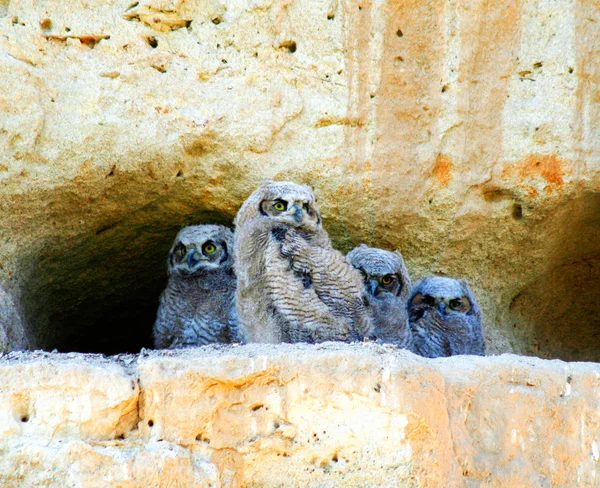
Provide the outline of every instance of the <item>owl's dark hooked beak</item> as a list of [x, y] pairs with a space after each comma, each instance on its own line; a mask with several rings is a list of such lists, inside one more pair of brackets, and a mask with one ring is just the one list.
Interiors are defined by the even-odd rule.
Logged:
[[378, 287], [378, 281], [376, 280], [369, 280], [367, 283], [367, 289], [372, 296], [376, 296], [376, 292]]
[[438, 309], [441, 314], [444, 315], [446, 314], [446, 303], [443, 301], [441, 299], [438, 305]]
[[292, 206], [292, 209], [295, 211], [293, 212], [292, 217], [296, 223], [300, 224], [302, 222], [303, 216], [303, 212], [302, 207], [296, 204]]
[[196, 251], [192, 249], [192, 250], [189, 251], [187, 255], [187, 261], [188, 265], [190, 268], [194, 268], [198, 263], [199, 261], [195, 259]]

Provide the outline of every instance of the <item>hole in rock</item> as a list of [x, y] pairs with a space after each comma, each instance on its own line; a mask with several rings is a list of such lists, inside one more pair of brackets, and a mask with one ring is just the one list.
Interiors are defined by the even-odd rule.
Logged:
[[28, 416], [24, 416], [21, 418], [21, 422], [26, 423], [29, 421], [29, 417]]
[[148, 426], [151, 427], [155, 426], [154, 425], [154, 424], [153, 420], [149, 420], [148, 422]]
[[513, 206], [512, 215], [515, 220], [521, 220], [523, 217], [523, 212], [522, 205], [516, 202]]
[[199, 442], [203, 442], [207, 444], [210, 444], [210, 439], [205, 433], [201, 433], [197, 435], [195, 439]]
[[52, 23], [51, 19], [47, 18], [43, 18], [45, 19], [40, 20], [40, 27], [44, 30], [48, 30], [52, 29]]
[[286, 49], [291, 53], [295, 53], [297, 49], [297, 45], [295, 41], [291, 40], [287, 40], [289, 41], [285, 41], [280, 44], [280, 48], [282, 48]]
[[560, 215], [551, 222], [544, 223], [557, 237], [553, 251], [546, 257], [546, 271], [528, 284], [513, 298], [510, 309], [513, 322], [530, 333], [531, 353], [538, 356], [573, 361], [600, 361], [600, 218], [600, 193], [592, 193], [571, 201], [560, 211]]
[[146, 39], [147, 43], [153, 48], [157, 48], [158, 44], [158, 40], [153, 36], [148, 36]]
[[[166, 265], [168, 252], [178, 231], [184, 226], [205, 223], [231, 226], [233, 216], [199, 209], [184, 189], [172, 196], [165, 196], [133, 207], [131, 212], [124, 211], [132, 198], [131, 178], [116, 170], [113, 177], [101, 180], [110, 186], [110, 203], [103, 206], [103, 199], [72, 200], [70, 192], [63, 192], [61, 197], [55, 190], [49, 201], [50, 208], [58, 208], [50, 220], [58, 222], [52, 227], [53, 235], [33, 258], [33, 263], [24, 265], [30, 269], [27, 281], [23, 283], [21, 299], [23, 314], [34, 343], [38, 349], [111, 354], [139, 352], [141, 348], [152, 348], [152, 327], [155, 320], [159, 297], [167, 282]], [[157, 191], [164, 192], [162, 182], [156, 184]], [[127, 176], [130, 187], [123, 184]]]

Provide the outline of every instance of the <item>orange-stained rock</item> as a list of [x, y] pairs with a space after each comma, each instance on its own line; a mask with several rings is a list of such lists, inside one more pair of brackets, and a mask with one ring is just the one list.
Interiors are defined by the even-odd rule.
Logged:
[[[10, 390], [13, 398], [31, 397], [29, 418], [20, 431], [0, 436], [0, 478], [4, 486], [83, 486], [143, 488], [150, 486], [203, 487], [283, 486], [288, 487], [424, 487], [433, 488], [487, 486], [596, 486], [596, 465], [600, 458], [600, 414], [596, 405], [600, 390], [600, 364], [570, 363], [507, 355], [484, 358], [466, 356], [429, 360], [389, 346], [331, 343], [320, 345], [254, 345], [231, 347], [208, 347], [102, 359], [95, 356], [19, 353], [0, 358], [4, 378], [3, 391]], [[0, 415], [4, 418], [14, 416], [14, 407], [0, 401]], [[133, 423], [127, 412], [132, 408], [140, 413]], [[121, 411], [123, 429], [113, 427]], [[115, 396], [121, 382], [127, 391]], [[49, 411], [40, 411], [42, 396]], [[121, 398], [127, 397], [131, 403], [125, 409]], [[139, 384], [139, 390], [130, 389], [129, 383]], [[40, 368], [45, 360], [49, 373]]]
[[[345, 252], [361, 242], [403, 252], [414, 279], [432, 273], [466, 277], [479, 297], [485, 314], [489, 350], [581, 359], [578, 345], [600, 331], [595, 304], [600, 302], [597, 274], [562, 273], [569, 281], [557, 286], [558, 270], [600, 266], [600, 104], [600, 30], [595, 3], [559, 0], [542, 8], [533, 0], [461, 0], [326, 2], [318, 0], [231, 2], [110, 2], [90, 8], [85, 0], [11, 0], [0, 6], [0, 283], [20, 304], [24, 321], [35, 345], [50, 349], [111, 352], [136, 351], [147, 344], [158, 296], [164, 284], [165, 254], [181, 225], [203, 222], [230, 224], [240, 204], [263, 178], [291, 179], [314, 185], [326, 226], [338, 247]], [[574, 341], [554, 341], [542, 308], [522, 305], [524, 294], [533, 302], [564, 304], [553, 316], [558, 328], [571, 331]], [[573, 314], [556, 289], [577, 289], [586, 310]], [[587, 348], [586, 359], [600, 359], [600, 348]]]

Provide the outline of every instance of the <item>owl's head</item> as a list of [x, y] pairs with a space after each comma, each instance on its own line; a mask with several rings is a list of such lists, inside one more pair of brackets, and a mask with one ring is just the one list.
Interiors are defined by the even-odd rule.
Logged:
[[395, 298], [399, 297], [405, 301], [408, 296], [411, 285], [410, 277], [402, 256], [399, 252], [392, 252], [381, 249], [368, 247], [364, 243], [357, 247], [348, 253], [347, 258], [354, 268], [358, 269], [361, 273], [363, 277], [366, 289], [370, 296], [380, 299]]
[[267, 181], [260, 185], [243, 204], [236, 217], [236, 227], [240, 227], [249, 220], [255, 217], [267, 219], [275, 225], [285, 225], [298, 228], [316, 229], [321, 227], [321, 218], [312, 189], [307, 186], [285, 181], [279, 182]]
[[411, 320], [419, 320], [425, 313], [432, 312], [438, 313], [443, 318], [447, 318], [459, 315], [474, 315], [480, 318], [481, 312], [478, 304], [466, 280], [460, 280], [439, 276], [428, 276], [416, 283], [411, 293], [407, 307]]
[[233, 248], [233, 233], [229, 228], [218, 225], [196, 225], [183, 228], [177, 235], [168, 256], [168, 275], [192, 276], [208, 271], [231, 268], [233, 261], [231, 253]]

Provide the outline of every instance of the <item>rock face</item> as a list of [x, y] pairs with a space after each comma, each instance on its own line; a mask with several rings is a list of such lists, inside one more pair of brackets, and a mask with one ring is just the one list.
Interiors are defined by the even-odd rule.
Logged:
[[202, 222], [230, 224], [239, 205], [262, 178], [288, 178], [314, 185], [329, 230], [337, 246], [345, 252], [360, 242], [402, 251], [415, 279], [429, 272], [468, 277], [483, 306], [487, 322], [488, 349], [568, 359], [600, 359], [600, 273], [600, 23], [595, 2], [563, 1], [461, 0], [324, 2], [320, 0], [199, 2], [110, 0], [92, 8], [84, 0], [0, 0], [0, 282], [20, 301], [27, 326], [38, 347], [107, 352], [137, 351], [148, 342], [160, 289], [165, 284], [164, 261], [170, 242], [181, 225]]
[[29, 348], [29, 342], [25, 328], [21, 317], [21, 313], [14, 299], [0, 286], [0, 352], [15, 350], [21, 350]]
[[507, 355], [486, 358], [462, 356], [431, 361], [397, 349], [369, 344], [350, 345], [329, 343], [325, 345], [257, 345], [216, 348], [206, 347], [177, 352], [155, 353], [110, 360], [75, 354], [13, 353], [0, 359], [3, 383], [0, 387], [0, 479], [5, 487], [42, 486], [138, 487], [159, 486], [194, 487], [240, 486], [355, 487], [598, 486], [600, 418], [596, 400], [600, 394], [600, 365], [589, 363], [568, 363]]

